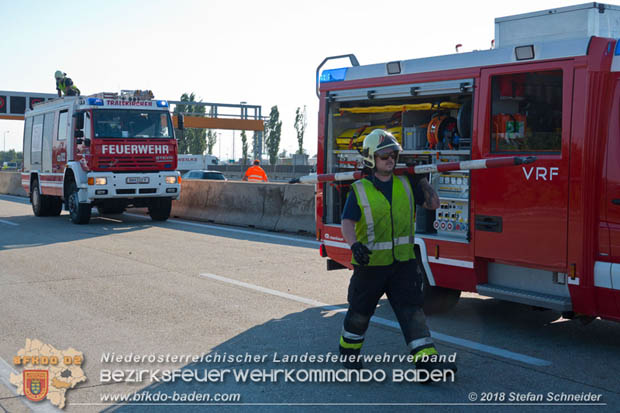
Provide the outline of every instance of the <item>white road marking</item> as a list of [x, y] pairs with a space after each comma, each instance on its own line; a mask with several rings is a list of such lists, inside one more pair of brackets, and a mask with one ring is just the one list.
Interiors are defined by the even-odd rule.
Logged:
[[[317, 241], [301, 238], [278, 235], [257, 231], [253, 231], [230, 228], [226, 227], [182, 220], [176, 219], [168, 219], [167, 222], [203, 228], [220, 230], [235, 233], [257, 236], [267, 238], [271, 238], [304, 243], [307, 243], [318, 247], [321, 243]], [[150, 220], [150, 217], [144, 216], [139, 214], [125, 213], [125, 215], [142, 218]]]
[[9, 225], [15, 226], [19, 226], [19, 224], [11, 222], [12, 221], [8, 221], [6, 220], [0, 219], [0, 223], [3, 223]]
[[[552, 363], [546, 360], [536, 358], [504, 349], [483, 344], [457, 337], [450, 336], [442, 333], [431, 331], [431, 336], [435, 339], [439, 341], [471, 349], [503, 358], [518, 361], [527, 364], [537, 366], [550, 366]], [[331, 311], [344, 312], [348, 311], [346, 307], [330, 305], [316, 300], [302, 297], [232, 279], [208, 273], [198, 275], [202, 278], [215, 280], [231, 284], [287, 299], [316, 307], [320, 307]], [[372, 316], [371, 322], [400, 330], [400, 326], [397, 322], [375, 316]]]
[[51, 413], [62, 412], [55, 407], [47, 400], [43, 402], [35, 403], [31, 402], [23, 396], [21, 396], [17, 393], [16, 388], [10, 381], [10, 374], [20, 374], [12, 368], [5, 360], [0, 357], [0, 380], [14, 395], [19, 396], [19, 400], [27, 407], [34, 412]]

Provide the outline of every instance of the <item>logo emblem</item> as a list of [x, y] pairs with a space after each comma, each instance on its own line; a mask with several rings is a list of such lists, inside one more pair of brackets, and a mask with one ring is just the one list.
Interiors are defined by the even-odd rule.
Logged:
[[23, 385], [24, 395], [30, 400], [36, 402], [44, 400], [48, 392], [48, 370], [23, 370]]

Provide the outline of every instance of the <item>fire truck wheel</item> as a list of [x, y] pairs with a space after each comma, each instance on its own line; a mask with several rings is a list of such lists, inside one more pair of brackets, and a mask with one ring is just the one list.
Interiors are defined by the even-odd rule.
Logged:
[[50, 215], [50, 207], [48, 199], [50, 197], [41, 194], [39, 188], [38, 180], [35, 178], [32, 183], [31, 196], [31, 202], [34, 215], [39, 217], [42, 216], [46, 216]]
[[452, 309], [457, 303], [460, 297], [461, 291], [446, 288], [429, 286], [425, 294], [423, 310], [427, 315], [444, 313]]
[[76, 224], [86, 224], [89, 222], [91, 215], [91, 208], [90, 204], [79, 203], [78, 190], [77, 185], [73, 182], [72, 182], [68, 192], [69, 194], [67, 202], [71, 221]]
[[[39, 181], [35, 178], [32, 182], [32, 189], [30, 192], [30, 202], [32, 205], [32, 211], [36, 217], [40, 217], [55, 216], [60, 214], [60, 209], [56, 215], [55, 213], [56, 211], [54, 201], [56, 197], [46, 195], [42, 195], [39, 189]], [[62, 208], [62, 203], [60, 205]]]
[[461, 291], [440, 287], [430, 285], [427, 278], [424, 273], [424, 302], [423, 309], [426, 315], [438, 314], [446, 312], [452, 309], [457, 303], [460, 297]]
[[56, 196], [52, 197], [49, 197], [48, 200], [48, 211], [47, 211], [49, 216], [57, 216], [61, 214], [63, 204], [62, 203], [62, 199], [59, 197], [54, 197]]
[[168, 219], [170, 215], [171, 211], [171, 198], [159, 198], [153, 200], [148, 209], [149, 214], [154, 221], [164, 221]]

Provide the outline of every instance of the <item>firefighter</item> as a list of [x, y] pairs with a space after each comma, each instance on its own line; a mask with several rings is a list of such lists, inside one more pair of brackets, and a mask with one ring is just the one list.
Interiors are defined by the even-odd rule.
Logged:
[[419, 269], [414, 250], [415, 204], [434, 210], [439, 207], [439, 198], [424, 176], [395, 176], [393, 172], [402, 148], [392, 134], [382, 130], [374, 130], [364, 139], [362, 153], [364, 166], [372, 171], [370, 175], [353, 183], [342, 214], [342, 233], [352, 252], [353, 273], [348, 290], [349, 307], [344, 322], [339, 349], [345, 368], [363, 369], [359, 356], [369, 322], [382, 295], [386, 293], [418, 370], [450, 369], [456, 372], [456, 365], [452, 363], [441, 363], [431, 355], [437, 355], [423, 312], [423, 275]]
[[59, 70], [55, 71], [56, 89], [59, 97], [63, 96], [80, 96], [80, 90], [75, 86], [70, 78], [66, 77], [66, 74]]
[[260, 161], [257, 159], [253, 161], [253, 166], [247, 169], [243, 178], [242, 179], [243, 181], [256, 182], [268, 182], [267, 176], [264, 170], [260, 166]]

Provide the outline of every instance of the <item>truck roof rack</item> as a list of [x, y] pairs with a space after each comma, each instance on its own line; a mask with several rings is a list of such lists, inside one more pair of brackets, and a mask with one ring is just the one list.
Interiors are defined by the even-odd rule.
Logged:
[[86, 96], [87, 97], [91, 97], [105, 99], [110, 99], [133, 100], [154, 100], [154, 93], [150, 90], [121, 90], [121, 93], [113, 92], [101, 92]]

